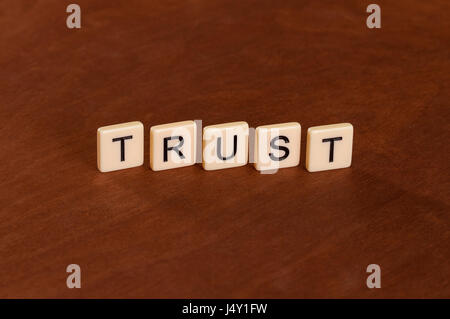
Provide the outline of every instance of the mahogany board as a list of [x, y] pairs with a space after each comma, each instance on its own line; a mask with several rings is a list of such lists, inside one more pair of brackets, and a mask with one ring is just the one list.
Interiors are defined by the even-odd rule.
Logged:
[[[377, 1], [381, 8], [382, 29], [366, 28], [366, 8], [370, 1], [310, 1], [292, 0], [196, 1], [76, 0], [82, 10], [82, 29], [66, 28], [66, 7], [70, 1], [50, 0], [41, 1], [9, 0], [0, 2], [0, 119], [2, 164], [0, 168], [0, 297], [51, 298], [385, 298], [450, 297], [450, 187], [449, 182], [450, 2], [443, 0], [421, 1]], [[96, 166], [96, 129], [101, 126], [137, 120], [145, 124], [145, 141], [152, 125], [201, 119], [205, 125], [246, 120], [250, 126], [297, 121], [302, 125], [301, 166], [262, 176], [250, 165], [234, 169], [206, 172], [200, 165], [160, 172], [150, 171], [146, 142], [144, 167], [100, 174]], [[312, 173], [305, 171], [305, 133], [309, 126], [350, 122], [355, 129], [353, 163], [349, 169]], [[73, 263], [81, 266], [82, 289], [66, 288], [66, 266]], [[381, 290], [366, 287], [366, 266], [373, 263], [381, 266]]]

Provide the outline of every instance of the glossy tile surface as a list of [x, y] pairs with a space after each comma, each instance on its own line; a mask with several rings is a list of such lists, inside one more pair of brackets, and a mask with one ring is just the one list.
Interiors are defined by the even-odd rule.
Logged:
[[143, 165], [144, 149], [144, 133], [143, 124], [138, 121], [131, 122], [107, 126], [98, 128], [97, 133], [97, 163], [98, 169], [102, 172], [107, 172], [134, 167]]
[[195, 165], [196, 126], [194, 121], [181, 121], [183, 122], [178, 122], [154, 126], [151, 127], [150, 132], [150, 166], [152, 170], [157, 171]]
[[230, 123], [226, 123], [204, 127], [203, 132], [203, 168], [206, 170], [215, 170], [236, 167], [246, 165], [248, 162], [248, 142], [249, 128], [247, 122], [232, 122]]
[[308, 128], [307, 137], [306, 162], [306, 168], [309, 172], [313, 172], [336, 169], [350, 167], [352, 160], [353, 130], [353, 126], [348, 123], [339, 123], [341, 124], [336, 124], [312, 127]]
[[254, 165], [257, 170], [275, 170], [281, 168], [291, 167], [299, 165], [300, 159], [301, 125], [296, 122], [291, 122], [289, 123], [285, 123], [260, 126], [256, 128], [254, 150], [255, 161]]

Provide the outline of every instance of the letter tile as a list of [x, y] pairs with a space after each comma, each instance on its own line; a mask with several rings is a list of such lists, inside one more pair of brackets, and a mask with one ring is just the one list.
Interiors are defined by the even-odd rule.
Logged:
[[248, 142], [249, 128], [247, 122], [231, 122], [233, 123], [228, 123], [204, 127], [203, 132], [203, 168], [206, 170], [215, 170], [236, 167], [246, 165], [248, 161]]
[[306, 165], [306, 169], [310, 172], [313, 172], [350, 167], [352, 159], [353, 127], [350, 123], [342, 123], [340, 124], [326, 125], [322, 126], [310, 127], [307, 133]]
[[301, 124], [295, 122], [286, 123], [261, 126], [256, 128], [254, 149], [255, 159], [255, 163], [254, 165], [257, 170], [275, 170], [279, 168], [298, 166], [300, 161]]
[[150, 132], [150, 166], [153, 171], [157, 171], [183, 167], [193, 165], [195, 164], [196, 127], [195, 121], [183, 121], [174, 123], [159, 125], [151, 127]]
[[98, 169], [102, 172], [107, 172], [134, 167], [143, 165], [144, 149], [144, 133], [143, 124], [138, 121], [125, 123], [101, 127], [97, 129], [97, 163]]

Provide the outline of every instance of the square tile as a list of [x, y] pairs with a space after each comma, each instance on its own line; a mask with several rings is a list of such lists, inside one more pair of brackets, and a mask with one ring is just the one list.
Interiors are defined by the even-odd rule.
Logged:
[[203, 132], [203, 168], [206, 170], [215, 170], [236, 167], [246, 165], [248, 162], [248, 142], [249, 128], [247, 122], [231, 122], [233, 123], [228, 123], [204, 127]]
[[286, 123], [260, 126], [256, 128], [254, 150], [255, 161], [254, 165], [257, 170], [275, 170], [281, 168], [299, 166], [300, 158], [301, 124], [295, 122], [289, 122], [291, 123]]
[[192, 121], [181, 121], [183, 122], [178, 122], [154, 126], [151, 127], [150, 132], [150, 166], [153, 171], [157, 171], [183, 167], [193, 165], [195, 164], [196, 128], [196, 124]]
[[97, 133], [97, 161], [98, 169], [102, 172], [107, 172], [134, 167], [143, 165], [144, 149], [144, 133], [143, 124], [138, 121], [131, 122], [107, 126], [98, 128]]
[[336, 169], [350, 167], [352, 159], [353, 127], [350, 123], [342, 123], [341, 124], [325, 125], [323, 126], [309, 127], [307, 134], [306, 165], [306, 169], [311, 172]]

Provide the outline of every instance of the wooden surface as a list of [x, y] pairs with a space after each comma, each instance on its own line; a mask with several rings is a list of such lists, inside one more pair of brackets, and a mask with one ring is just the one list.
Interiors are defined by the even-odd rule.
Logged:
[[[178, 298], [255, 297], [271, 298], [354, 297], [450, 297], [449, 89], [450, 7], [449, 1], [377, 1], [382, 10], [382, 29], [372, 31], [365, 26], [367, 1], [193, 1], [75, 1], [82, 7], [82, 30], [70, 30], [65, 26], [67, 1], [29, 1], [7, 0], [0, 2], [0, 119], [2, 164], [0, 168], [0, 297], [115, 297]], [[96, 169], [96, 129], [101, 126], [136, 120], [144, 122], [147, 141], [150, 125], [201, 118], [204, 125], [245, 120], [252, 126], [293, 121], [302, 123], [302, 166], [304, 162], [306, 128], [316, 125], [351, 122], [355, 129], [353, 168], [310, 174], [302, 167], [281, 170], [276, 175], [261, 175], [250, 165], [229, 170], [205, 172], [200, 165], [157, 173], [148, 169], [148, 143], [143, 167], [103, 174]], [[82, 270], [82, 289], [66, 288], [66, 265], [78, 263]], [[382, 270], [382, 289], [366, 288], [366, 265], [378, 263]]]

